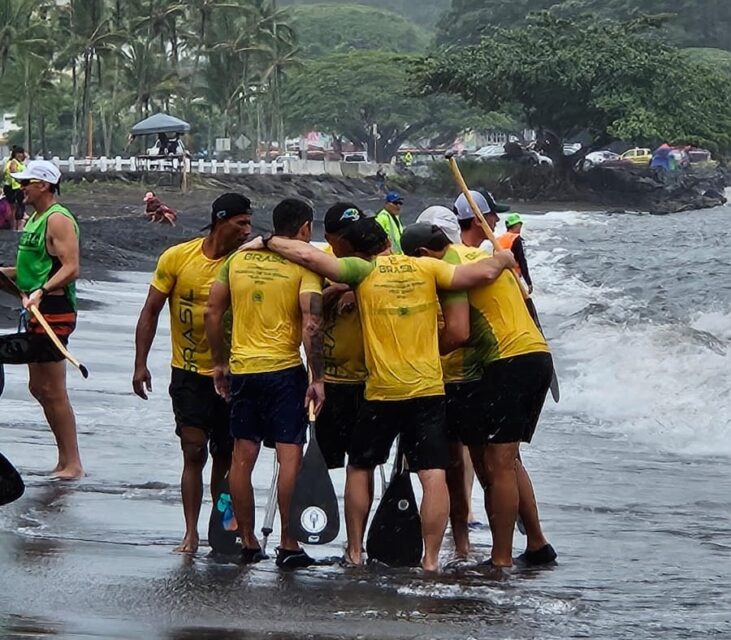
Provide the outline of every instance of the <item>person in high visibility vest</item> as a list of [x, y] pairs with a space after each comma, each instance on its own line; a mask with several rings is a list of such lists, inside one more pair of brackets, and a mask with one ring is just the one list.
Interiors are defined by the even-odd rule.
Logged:
[[391, 249], [394, 254], [402, 254], [400, 241], [403, 230], [403, 226], [400, 219], [400, 214], [403, 203], [403, 198], [398, 192], [392, 191], [386, 195], [386, 200], [383, 209], [376, 214], [376, 222], [384, 229], [388, 236], [391, 243]]
[[3, 193], [12, 210], [15, 223], [15, 231], [21, 231], [23, 227], [25, 215], [24, 196], [19, 183], [11, 174], [14, 173], [22, 173], [25, 169], [25, 163], [26, 155], [23, 147], [13, 147], [10, 157], [5, 164], [3, 170]]
[[413, 157], [412, 152], [408, 151], [404, 154], [403, 158], [404, 164], [406, 167], [410, 167], [412, 165], [413, 161]]
[[527, 285], [530, 294], [533, 290], [533, 284], [529, 273], [528, 266], [525, 254], [523, 240], [520, 234], [523, 226], [523, 220], [519, 213], [511, 213], [506, 218], [505, 223], [507, 232], [497, 238], [500, 248], [512, 251], [518, 266], [516, 273], [523, 278]]

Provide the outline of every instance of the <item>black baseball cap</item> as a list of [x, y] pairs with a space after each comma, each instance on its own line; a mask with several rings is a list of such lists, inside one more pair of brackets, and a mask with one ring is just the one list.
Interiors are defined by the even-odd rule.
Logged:
[[418, 255], [419, 248], [425, 248], [436, 251], [443, 249], [451, 243], [448, 237], [441, 228], [436, 225], [425, 223], [417, 223], [409, 226], [404, 229], [401, 239], [401, 247], [404, 254], [412, 257]]
[[325, 214], [324, 219], [325, 233], [338, 234], [342, 232], [354, 223], [366, 217], [366, 214], [355, 204], [348, 202], [339, 202], [330, 207]]
[[217, 221], [229, 219], [242, 214], [252, 215], [250, 199], [243, 195], [238, 193], [225, 193], [217, 198], [212, 204], [211, 217], [211, 223], [207, 228], [213, 228]]

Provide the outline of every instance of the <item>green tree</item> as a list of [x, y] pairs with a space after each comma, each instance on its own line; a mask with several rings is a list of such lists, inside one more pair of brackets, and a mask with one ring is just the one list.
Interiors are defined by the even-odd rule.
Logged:
[[[462, 100], [445, 96], [414, 97], [410, 83], [412, 67], [417, 57], [385, 52], [357, 52], [349, 54], [337, 54], [305, 62], [301, 70], [293, 73], [285, 87], [285, 101], [290, 131], [298, 133], [312, 129], [329, 132], [338, 140], [345, 138], [369, 150], [371, 157], [383, 162], [389, 161], [405, 141], [438, 136], [448, 139], [467, 129], [491, 124], [488, 119], [467, 108]], [[380, 136], [374, 144], [374, 125]]]
[[477, 44], [483, 35], [490, 37], [492, 27], [518, 27], [523, 25], [531, 12], [550, 10], [555, 16], [574, 19], [583, 16], [625, 20], [642, 15], [663, 15], [669, 18], [662, 31], [669, 40], [679, 46], [701, 46], [731, 49], [731, 3], [724, 0], [510, 0], [452, 0], [451, 8], [441, 19], [438, 26], [438, 41], [443, 44]]
[[355, 50], [381, 50], [402, 53], [424, 52], [430, 44], [431, 38], [427, 31], [398, 14], [361, 5], [349, 4], [340, 5], [326, 4], [294, 6], [290, 11], [292, 25], [296, 32], [304, 54], [312, 57], [335, 53], [343, 53]]
[[693, 143], [724, 151], [731, 149], [731, 105], [727, 97], [731, 88], [728, 78], [703, 65], [688, 60], [687, 54], [666, 44], [652, 32], [658, 23], [647, 19], [619, 22], [583, 19], [577, 21], [558, 19], [546, 13], [532, 18], [524, 28], [495, 29], [490, 40], [468, 48], [452, 48], [425, 60], [421, 71], [424, 94], [440, 91], [457, 94], [484, 109], [498, 109], [509, 103], [521, 104], [528, 125], [539, 130], [546, 150], [556, 163], [568, 169], [562, 153], [563, 139], [588, 130], [597, 148], [617, 139], [649, 144], [665, 141], [675, 143]]
[[[349, 4], [357, 4], [378, 9], [391, 11], [399, 14], [419, 25], [431, 28], [436, 24], [441, 14], [449, 8], [449, 0], [350, 0]], [[344, 3], [339, 0], [283, 0], [281, 5], [302, 5], [326, 3], [339, 5]], [[377, 38], [379, 34], [375, 33], [372, 36]]]

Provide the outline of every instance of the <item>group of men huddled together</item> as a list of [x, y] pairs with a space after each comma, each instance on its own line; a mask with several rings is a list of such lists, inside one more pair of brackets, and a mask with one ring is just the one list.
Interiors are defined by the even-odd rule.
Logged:
[[[202, 473], [209, 447], [213, 458], [211, 488], [214, 493], [227, 473], [242, 545], [241, 562], [252, 563], [265, 559], [255, 535], [252, 473], [262, 444], [275, 448], [280, 470], [277, 483], [282, 535], [275, 563], [286, 568], [309, 566], [313, 561], [289, 531], [288, 514], [305, 443], [308, 405], [315, 404], [317, 440], [331, 469], [347, 465], [345, 492], [346, 551], [342, 562], [352, 566], [364, 563], [364, 531], [373, 500], [373, 470], [386, 462], [397, 436], [411, 472], [417, 474], [423, 490], [421, 513], [425, 571], [436, 571], [447, 522], [451, 521], [456, 558], [466, 559], [470, 551], [468, 520], [470, 497], [464, 474], [465, 445], [483, 489], [492, 536], [491, 558], [484, 564], [497, 570], [512, 565], [513, 532], [519, 515], [525, 526], [528, 547], [519, 559], [526, 564], [547, 564], [557, 557], [542, 531], [530, 478], [519, 457], [519, 445], [532, 439], [554, 370], [548, 345], [529, 312], [513, 270], [519, 268], [512, 251], [483, 252], [485, 234], [464, 196], [456, 200], [453, 210], [431, 207], [421, 218], [428, 220], [403, 228], [397, 214], [401, 197], [390, 193], [386, 209], [373, 218], [353, 203], [337, 202], [324, 215], [326, 250], [310, 245], [314, 209], [301, 199], [285, 199], [273, 209], [273, 233], [246, 241], [251, 231], [251, 202], [243, 195], [228, 192], [213, 202], [209, 235], [170, 248], [160, 257], [137, 327], [133, 390], [144, 399], [152, 384], [147, 362], [161, 310], [170, 303], [173, 351], [170, 393], [184, 458], [182, 492], [187, 532], [178, 550], [192, 553], [199, 545], [197, 526], [203, 491]], [[502, 210], [489, 194], [472, 193], [493, 229]], [[300, 356], [301, 345], [306, 353], [307, 370]]]

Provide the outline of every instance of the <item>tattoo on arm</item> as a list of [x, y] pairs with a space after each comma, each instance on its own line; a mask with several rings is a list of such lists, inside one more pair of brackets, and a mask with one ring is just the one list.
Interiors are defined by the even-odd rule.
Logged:
[[322, 380], [324, 373], [323, 350], [322, 295], [318, 293], [313, 293], [309, 295], [309, 310], [307, 317], [305, 331], [305, 348], [308, 361], [308, 365], [312, 373], [313, 380], [317, 381]]

